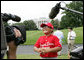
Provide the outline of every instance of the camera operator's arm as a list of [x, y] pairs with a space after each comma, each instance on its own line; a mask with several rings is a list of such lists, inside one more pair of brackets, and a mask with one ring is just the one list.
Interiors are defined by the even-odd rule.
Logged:
[[18, 29], [14, 28], [15, 36], [17, 37], [21, 37], [21, 33]]

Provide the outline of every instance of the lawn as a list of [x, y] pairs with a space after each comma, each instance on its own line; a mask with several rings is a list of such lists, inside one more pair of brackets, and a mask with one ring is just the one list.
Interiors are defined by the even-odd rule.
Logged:
[[[40, 56], [37, 54], [18, 54], [17, 57], [17, 59], [40, 59]], [[65, 55], [58, 56], [57, 60], [58, 59], [68, 59], [68, 58], [67, 54], [63, 54]], [[7, 59], [7, 56], [5, 56], [4, 59]]]
[[[42, 31], [40, 29], [39, 31], [37, 30], [33, 31], [26, 31], [26, 43], [25, 41], [24, 45], [34, 45], [36, 41], [37, 41], [39, 37], [44, 35]], [[82, 44], [83, 42], [83, 27], [80, 27], [72, 29], [75, 31], [77, 36], [75, 42], [77, 44]], [[63, 44], [66, 44], [67, 43], [67, 39], [68, 29], [64, 29], [60, 31], [63, 31], [65, 39], [64, 37], [63, 41]]]

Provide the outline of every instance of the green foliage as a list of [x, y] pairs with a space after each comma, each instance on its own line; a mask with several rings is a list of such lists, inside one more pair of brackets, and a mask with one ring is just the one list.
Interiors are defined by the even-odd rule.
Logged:
[[36, 25], [33, 20], [25, 20], [25, 21], [21, 23], [16, 23], [11, 25], [25, 25], [26, 30], [38, 30], [37, 26]]
[[11, 24], [14, 25], [25, 25], [22, 23], [14, 23], [16, 24]]
[[[61, 18], [61, 22], [60, 23], [62, 28], [73, 27], [78, 27], [83, 26], [83, 16], [79, 14], [68, 11], [65, 10], [62, 14], [64, 14], [66, 15]], [[83, 1], [74, 1], [69, 4], [67, 4], [67, 7], [74, 10], [81, 12], [83, 12]]]
[[58, 29], [56, 28], [59, 27], [59, 23], [60, 23], [58, 19], [54, 20], [51, 20], [51, 22], [54, 27], [54, 29]]
[[61, 28], [68, 28], [66, 27], [70, 26], [66, 16], [63, 16], [61, 21], [60, 24]]
[[23, 22], [25, 24], [26, 28], [26, 30], [37, 30], [37, 27], [33, 20], [27, 20]]

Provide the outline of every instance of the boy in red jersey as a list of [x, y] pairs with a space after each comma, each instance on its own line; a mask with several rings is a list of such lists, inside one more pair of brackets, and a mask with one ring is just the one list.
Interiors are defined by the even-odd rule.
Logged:
[[51, 23], [43, 24], [43, 23], [40, 25], [43, 29], [42, 28], [43, 32], [45, 35], [40, 37], [39, 38], [35, 44], [34, 47], [34, 51], [35, 51], [39, 53], [40, 53], [40, 57], [43, 59], [56, 59], [58, 55], [57, 56], [57, 52], [61, 50], [62, 48], [61, 43], [60, 45], [59, 40], [56, 36], [52, 35], [53, 29], [54, 29], [52, 24]]

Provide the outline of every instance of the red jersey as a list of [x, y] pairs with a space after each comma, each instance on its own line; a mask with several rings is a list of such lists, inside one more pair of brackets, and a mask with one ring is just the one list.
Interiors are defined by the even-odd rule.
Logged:
[[[44, 48], [48, 47], [51, 48], [58, 47], [62, 47], [60, 43], [59, 44], [59, 40], [56, 36], [52, 35], [49, 35], [51, 36], [41, 36], [37, 41], [34, 46], [38, 48]], [[42, 57], [57, 57], [57, 55], [58, 57], [57, 52], [51, 52], [47, 53], [43, 54], [45, 55], [41, 54], [39, 55]]]

